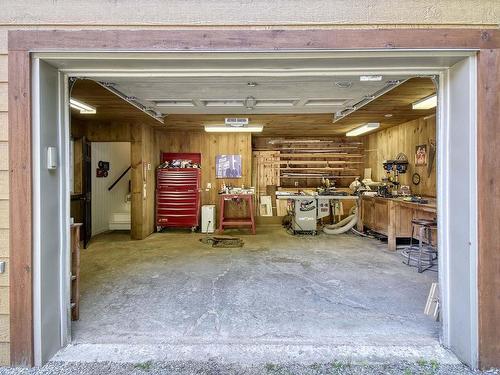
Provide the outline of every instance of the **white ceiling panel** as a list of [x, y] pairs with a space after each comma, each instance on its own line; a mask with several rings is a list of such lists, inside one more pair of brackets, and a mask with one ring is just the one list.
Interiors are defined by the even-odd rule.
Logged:
[[114, 88], [129, 97], [133, 97], [146, 107], [150, 107], [164, 114], [221, 114], [242, 113], [255, 114], [284, 113], [333, 113], [370, 95], [384, 88], [388, 81], [407, 79], [405, 75], [384, 75], [381, 81], [361, 82], [358, 75], [352, 76], [311, 76], [289, 77], [248, 76], [234, 77], [102, 77], [98, 79], [112, 84]]

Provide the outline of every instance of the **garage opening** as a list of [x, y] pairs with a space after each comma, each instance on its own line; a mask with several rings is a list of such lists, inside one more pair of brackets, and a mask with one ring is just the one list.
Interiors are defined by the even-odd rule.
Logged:
[[[216, 356], [272, 361], [286, 351], [292, 358], [324, 359], [342, 347], [363, 347], [359, 357], [393, 355], [395, 346], [402, 357], [457, 360], [439, 345], [449, 339], [442, 321], [448, 319], [447, 275], [438, 274], [449, 261], [441, 248], [449, 238], [446, 200], [438, 176], [439, 165], [444, 175], [449, 161], [440, 151], [438, 99], [447, 101], [446, 77], [433, 65], [419, 74], [411, 69], [337, 69], [324, 73], [329, 61], [309, 61], [305, 72], [290, 74], [290, 65], [302, 65], [304, 61], [246, 61], [245, 69], [237, 67], [240, 62], [226, 62], [225, 72], [208, 73], [210, 66], [193, 73], [179, 70], [160, 73], [150, 66], [149, 74], [125, 73], [120, 66], [92, 74], [67, 73], [71, 78], [71, 100], [85, 109], [72, 106], [69, 133], [74, 149], [90, 150], [90, 160], [73, 157], [73, 179], [81, 171], [93, 190], [100, 184], [108, 191], [97, 208], [103, 212], [101, 231], [92, 229], [98, 221], [92, 212], [90, 223], [69, 212], [88, 240], [87, 249], [77, 249], [80, 267], [72, 269], [72, 286], [78, 283], [66, 305], [76, 319], [71, 324], [71, 344], [57, 358], [78, 358], [82, 348], [99, 348], [98, 359], [117, 354], [117, 347], [135, 344], [154, 358], [165, 358], [165, 346], [196, 359]], [[118, 216], [130, 226], [113, 226]], [[121, 204], [103, 210], [113, 199]], [[362, 65], [367, 62], [353, 58], [351, 63]], [[461, 61], [454, 55], [447, 64]], [[388, 350], [373, 352], [379, 346]]]
[[[102, 200], [93, 206], [92, 245], [81, 253], [81, 292], [79, 320], [73, 323], [73, 343], [103, 343], [242, 342], [265, 342], [343, 344], [356, 341], [374, 344], [429, 345], [438, 343], [437, 294], [431, 295], [432, 313], [423, 314], [431, 288], [438, 280], [436, 185], [436, 100], [420, 109], [417, 104], [436, 95], [436, 86], [430, 77], [362, 77], [348, 76], [329, 79], [240, 78], [215, 81], [211, 79], [124, 79], [112, 83], [113, 93], [101, 81], [79, 80], [74, 85], [71, 98], [95, 108], [96, 114], [87, 114], [73, 108], [72, 135], [91, 141], [92, 201]], [[129, 165], [129, 144], [111, 140], [132, 140], [134, 131], [153, 134], [146, 146], [155, 152], [143, 154], [140, 172], [144, 173], [140, 186], [132, 189], [131, 194], [141, 194], [145, 210], [138, 214], [140, 222], [154, 216], [148, 232], [154, 232], [141, 241], [133, 241], [127, 235], [113, 231], [113, 221], [127, 203], [129, 181], [122, 181], [122, 191], [106, 191]], [[148, 101], [161, 116], [163, 124], [125, 101], [133, 97], [137, 101]], [[117, 200], [118, 208], [108, 209]]]

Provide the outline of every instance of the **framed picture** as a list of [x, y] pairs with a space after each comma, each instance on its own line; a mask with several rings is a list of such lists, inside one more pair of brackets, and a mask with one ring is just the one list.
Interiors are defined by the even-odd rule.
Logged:
[[241, 155], [216, 155], [216, 178], [242, 178]]
[[416, 147], [415, 160], [415, 165], [418, 166], [426, 166], [427, 164], [427, 146], [428, 145], [425, 144], [421, 145], [417, 145]]

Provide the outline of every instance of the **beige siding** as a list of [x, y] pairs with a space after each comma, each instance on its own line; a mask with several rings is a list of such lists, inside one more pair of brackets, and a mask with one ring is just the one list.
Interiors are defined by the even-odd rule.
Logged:
[[9, 287], [7, 286], [0, 286], [0, 315], [8, 315], [9, 313]]
[[8, 366], [10, 363], [10, 345], [7, 343], [0, 343], [0, 366]]
[[6, 266], [6, 272], [5, 272], [2, 274], [0, 274], [0, 287], [4, 287], [9, 286], [9, 277], [8, 262], [8, 258], [0, 258], [0, 261], [4, 261], [7, 263]]
[[7, 141], [8, 139], [8, 113], [6, 112], [0, 112], [0, 141]]
[[138, 6], [136, 1], [129, 0], [119, 1], [94, 1], [66, 0], [62, 2], [50, 0], [31, 1], [27, 12], [26, 2], [15, 0], [2, 0], [3, 7], [0, 16], [0, 24], [48, 25], [124, 25], [147, 26], [170, 25], [209, 26], [230, 25], [234, 26], [243, 25], [391, 25], [399, 24], [422, 25], [452, 24], [456, 25], [483, 24], [498, 24], [500, 17], [498, 0], [449, 0], [445, 1], [425, 0], [370, 0], [356, 1], [354, 6], [352, 0], [309, 0], [305, 1], [289, 0], [168, 0], [147, 0], [147, 6]]
[[8, 109], [8, 102], [7, 98], [8, 92], [8, 85], [5, 81], [4, 83], [0, 83], [0, 112], [6, 112]]
[[5, 258], [9, 256], [9, 232], [8, 228], [4, 228], [6, 229], [0, 229], [0, 256], [1, 258]]
[[7, 55], [0, 55], [0, 82], [7, 82], [8, 80], [8, 59]]

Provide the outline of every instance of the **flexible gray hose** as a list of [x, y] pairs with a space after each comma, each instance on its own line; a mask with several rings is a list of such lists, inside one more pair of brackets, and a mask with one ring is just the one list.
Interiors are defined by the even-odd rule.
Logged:
[[350, 215], [346, 218], [335, 224], [326, 226], [323, 229], [324, 233], [329, 234], [341, 234], [346, 232], [352, 229], [356, 224], [358, 220], [357, 209], [356, 207], [353, 212], [354, 213]]

